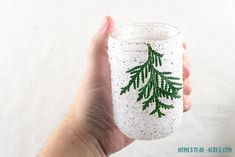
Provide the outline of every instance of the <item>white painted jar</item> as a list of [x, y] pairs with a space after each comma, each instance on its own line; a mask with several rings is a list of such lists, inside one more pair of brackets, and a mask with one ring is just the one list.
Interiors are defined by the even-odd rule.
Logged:
[[112, 32], [109, 38], [108, 47], [109, 60], [111, 65], [111, 73], [112, 95], [114, 118], [116, 124], [123, 133], [129, 137], [135, 139], [150, 140], [162, 138], [172, 134], [181, 123], [182, 119], [183, 110], [182, 75], [183, 65], [182, 61], [183, 57], [183, 34], [175, 27], [167, 24], [155, 23], [138, 23], [119, 27]]

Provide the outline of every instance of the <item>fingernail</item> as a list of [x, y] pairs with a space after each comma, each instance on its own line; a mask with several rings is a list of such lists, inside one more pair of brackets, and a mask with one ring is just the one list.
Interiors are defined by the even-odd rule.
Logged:
[[102, 22], [100, 28], [103, 29], [104, 29], [107, 23], [107, 18], [105, 17]]

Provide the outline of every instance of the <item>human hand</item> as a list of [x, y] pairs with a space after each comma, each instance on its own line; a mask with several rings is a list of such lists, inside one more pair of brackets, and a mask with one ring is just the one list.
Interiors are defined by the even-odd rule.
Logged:
[[[115, 152], [130, 144], [133, 140], [124, 135], [117, 127], [114, 122], [113, 117], [112, 107], [111, 84], [111, 77], [109, 60], [107, 51], [107, 47], [108, 37], [113, 27], [113, 22], [111, 17], [106, 17], [105, 25], [101, 27], [93, 38], [88, 53], [88, 62], [86, 72], [82, 81], [79, 94], [76, 101], [78, 105], [77, 104], [77, 109], [85, 108], [82, 112], [85, 114], [86, 121], [89, 125], [87, 131], [99, 141], [103, 149], [106, 154], [110, 154]], [[191, 92], [191, 86], [189, 80], [190, 71], [189, 68], [189, 62], [187, 57], [184, 53], [184, 59], [183, 69], [184, 73], [183, 77], [184, 83], [184, 111], [190, 110], [191, 104], [191, 100], [189, 96]], [[184, 49], [186, 46], [184, 43]]]
[[[81, 149], [87, 150], [89, 152], [94, 156], [107, 156], [122, 149], [132, 142], [134, 140], [129, 138], [121, 132], [115, 124], [113, 118], [111, 88], [111, 80], [110, 65], [107, 50], [107, 44], [109, 35], [113, 28], [114, 24], [111, 17], [106, 17], [104, 22], [101, 27], [95, 35], [92, 40], [87, 54], [88, 56], [85, 74], [82, 79], [77, 96], [74, 102], [71, 106], [63, 121], [58, 130], [70, 130], [71, 138], [70, 136], [65, 138], [66, 139], [73, 138], [69, 140], [75, 145], [70, 145], [70, 149], [75, 146], [73, 150], [82, 156], [81, 153], [85, 156]], [[183, 72], [184, 70], [183, 78], [184, 86], [183, 90], [184, 94], [184, 111], [191, 109], [191, 103], [190, 94], [192, 89], [189, 78], [190, 73], [189, 66], [189, 62], [185, 54], [184, 56]], [[186, 48], [184, 43], [184, 48]], [[85, 147], [84, 149], [81, 145]]]

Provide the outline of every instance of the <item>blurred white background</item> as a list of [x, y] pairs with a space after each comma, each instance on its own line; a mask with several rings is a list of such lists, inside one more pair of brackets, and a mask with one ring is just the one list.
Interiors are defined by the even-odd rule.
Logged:
[[0, 142], [0, 157], [31, 157], [36, 155], [49, 134], [61, 119], [75, 95], [85, 66], [86, 52], [91, 37], [99, 26], [104, 16], [109, 15], [114, 18], [116, 26], [136, 22], [158, 22], [169, 23], [178, 27], [184, 32], [188, 47], [188, 54], [191, 60], [193, 91], [193, 107], [189, 112], [184, 114], [184, 120], [180, 129], [174, 134], [164, 139], [153, 141], [137, 141], [112, 156], [117, 157], [131, 156], [138, 157], [170, 157], [213, 156], [234, 157], [235, 153], [220, 154], [216, 153], [204, 153], [200, 154], [192, 153], [177, 153], [178, 147], [186, 146], [188, 147], [227, 146], [235, 148], [235, 75], [234, 71], [235, 65], [235, 1], [231, 0], [179, 0], [175, 1], [167, 0], [78, 0], [0, 0]]

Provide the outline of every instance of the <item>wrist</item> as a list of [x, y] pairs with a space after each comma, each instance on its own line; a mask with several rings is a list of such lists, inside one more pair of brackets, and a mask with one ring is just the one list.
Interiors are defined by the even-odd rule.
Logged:
[[106, 157], [106, 156], [99, 142], [95, 137], [88, 133], [88, 132], [85, 128], [87, 127], [82, 124], [84, 122], [80, 121], [79, 122], [75, 119], [73, 117], [71, 118], [65, 117], [69, 119], [65, 120], [65, 128], [67, 128], [62, 130], [67, 130], [67, 133], [69, 136], [70, 142], [73, 143], [74, 148], [76, 149], [76, 153], [80, 155], [80, 156], [89, 157]]
[[55, 157], [59, 156], [68, 157], [81, 157], [79, 156], [86, 157], [104, 157], [106, 156], [98, 140], [91, 135], [86, 132], [82, 127], [82, 125], [79, 125], [76, 120], [73, 119], [70, 115], [66, 115], [64, 119], [57, 128], [52, 134], [49, 138], [47, 143], [40, 153], [39, 157]]

